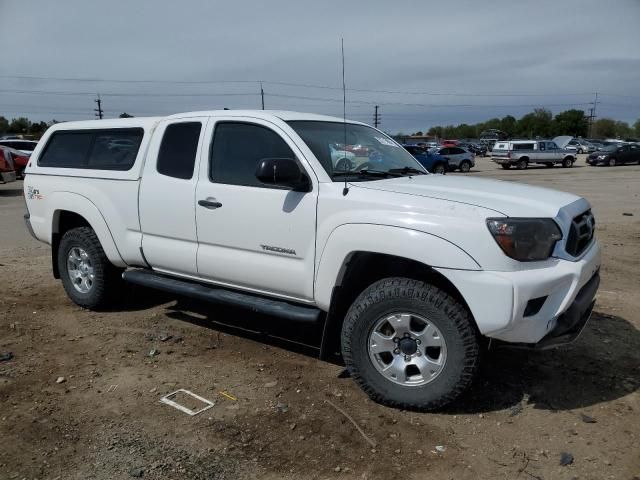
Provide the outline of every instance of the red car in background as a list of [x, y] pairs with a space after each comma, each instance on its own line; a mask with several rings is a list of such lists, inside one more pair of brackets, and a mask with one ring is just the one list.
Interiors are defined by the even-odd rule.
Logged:
[[22, 152], [13, 148], [7, 147], [0, 144], [0, 162], [2, 158], [7, 165], [11, 165], [12, 168], [10, 169], [14, 171], [14, 177], [24, 177], [24, 171], [29, 161], [29, 155]]
[[5, 183], [12, 182], [16, 180], [16, 174], [13, 161], [13, 156], [9, 150], [11, 149], [0, 147], [0, 183]]
[[441, 142], [443, 147], [453, 147], [458, 146], [459, 142], [458, 140], [444, 140]]

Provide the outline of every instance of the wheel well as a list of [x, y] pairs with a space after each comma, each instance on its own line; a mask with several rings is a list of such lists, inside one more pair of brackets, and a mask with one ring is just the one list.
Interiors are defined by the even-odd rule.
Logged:
[[523, 156], [518, 158], [518, 161], [525, 160], [523, 161], [529, 162], [529, 157], [525, 156]]
[[321, 358], [330, 359], [340, 355], [340, 334], [344, 318], [349, 308], [358, 295], [370, 285], [383, 278], [399, 276], [427, 282], [441, 289], [462, 303], [471, 314], [469, 307], [457, 288], [444, 276], [428, 265], [409, 259], [392, 255], [368, 252], [354, 252], [345, 263], [342, 269], [341, 274], [333, 289], [330, 308], [325, 323], [321, 348]]
[[91, 227], [90, 226], [89, 222], [82, 216], [74, 212], [63, 210], [54, 211], [52, 230], [51, 255], [52, 253], [52, 266], [54, 278], [59, 279], [60, 277], [57, 259], [59, 243], [64, 233], [74, 228], [85, 226]]

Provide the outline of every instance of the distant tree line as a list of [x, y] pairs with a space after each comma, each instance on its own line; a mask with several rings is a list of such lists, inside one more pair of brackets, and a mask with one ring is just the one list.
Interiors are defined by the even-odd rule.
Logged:
[[[582, 110], [571, 109], [554, 115], [550, 110], [539, 108], [518, 119], [510, 115], [500, 118], [495, 118], [475, 124], [466, 124], [439, 126], [431, 127], [425, 135], [441, 138], [478, 138], [483, 130], [496, 129], [506, 132], [509, 137], [534, 138], [552, 138], [559, 135], [569, 135], [577, 137], [608, 138], [619, 138], [640, 137], [640, 118], [631, 126], [626, 122], [605, 118], [595, 119], [589, 134], [589, 119]], [[415, 134], [422, 134], [422, 132], [416, 132]]]
[[[18, 135], [22, 135], [39, 139], [50, 126], [59, 122], [54, 119], [49, 122], [39, 121], [41, 122], [33, 122], [25, 117], [20, 117], [9, 120], [5, 116], [0, 116], [0, 135], [13, 134]], [[134, 116], [125, 112], [119, 115], [119, 118], [131, 118]]]
[[31, 122], [28, 118], [24, 117], [14, 118], [10, 121], [3, 116], [0, 116], [0, 134], [11, 134], [32, 136], [38, 138], [45, 132], [48, 127], [58, 122], [55, 119], [47, 123], [43, 121], [37, 122]]

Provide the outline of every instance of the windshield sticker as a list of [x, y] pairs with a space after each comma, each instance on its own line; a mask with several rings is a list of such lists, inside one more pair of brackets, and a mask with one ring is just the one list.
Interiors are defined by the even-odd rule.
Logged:
[[393, 147], [398, 147], [398, 145], [392, 141], [383, 137], [374, 137], [380, 144]]

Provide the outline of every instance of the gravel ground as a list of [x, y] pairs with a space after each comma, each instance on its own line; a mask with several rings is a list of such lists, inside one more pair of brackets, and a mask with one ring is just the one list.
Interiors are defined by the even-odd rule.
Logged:
[[[109, 312], [89, 312], [72, 304], [51, 274], [49, 248], [31, 239], [23, 225], [22, 182], [0, 186], [0, 353], [12, 352], [14, 358], [0, 362], [0, 479], [118, 479], [123, 478], [266, 479], [333, 478], [474, 479], [483, 478], [528, 479], [640, 479], [640, 296], [640, 167], [589, 168], [582, 158], [573, 169], [530, 168], [526, 171], [503, 171], [482, 157], [470, 176], [492, 177], [561, 189], [584, 196], [593, 204], [598, 236], [604, 250], [601, 286], [593, 319], [575, 345], [545, 352], [495, 351], [488, 354], [478, 380], [466, 396], [442, 413], [423, 414], [394, 410], [371, 402], [345, 374], [342, 366], [315, 360], [318, 332], [301, 331], [279, 320], [241, 311], [190, 302], [131, 287]], [[183, 387], [215, 402], [214, 407], [193, 418], [158, 401], [162, 395]], [[366, 439], [336, 407], [350, 415], [366, 435]]]

